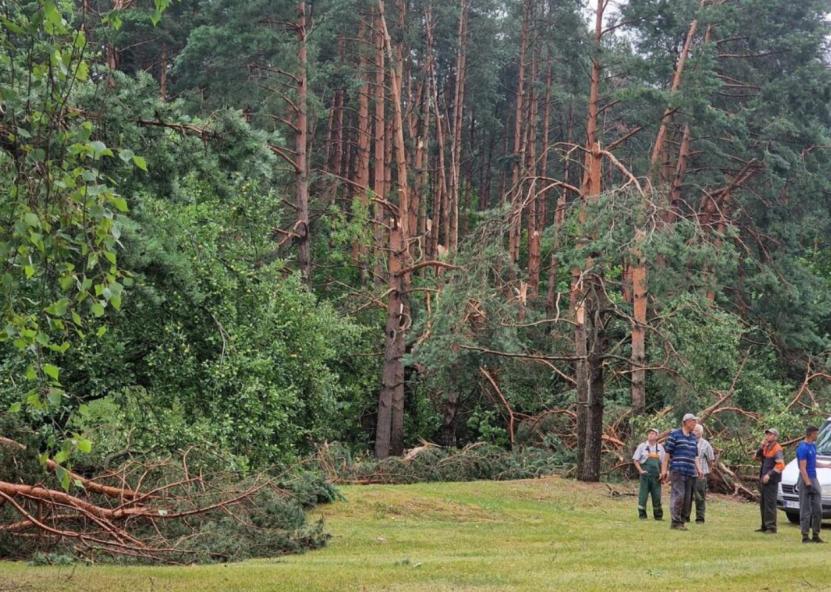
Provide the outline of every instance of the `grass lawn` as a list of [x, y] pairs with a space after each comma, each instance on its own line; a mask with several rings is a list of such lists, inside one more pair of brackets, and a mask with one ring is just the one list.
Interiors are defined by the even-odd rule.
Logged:
[[235, 591], [474, 591], [623, 590], [779, 591], [831, 590], [831, 545], [801, 545], [799, 532], [780, 514], [780, 533], [774, 537], [753, 533], [759, 522], [757, 506], [720, 498], [708, 499], [708, 524], [691, 526], [688, 532], [670, 531], [668, 522], [637, 521], [635, 497], [611, 495], [607, 487], [549, 478], [543, 480], [350, 487], [342, 489], [347, 500], [320, 509], [333, 536], [328, 548], [302, 555], [228, 565], [180, 567], [33, 567], [19, 563], [0, 563], [0, 592], [80, 591], [84, 592]]

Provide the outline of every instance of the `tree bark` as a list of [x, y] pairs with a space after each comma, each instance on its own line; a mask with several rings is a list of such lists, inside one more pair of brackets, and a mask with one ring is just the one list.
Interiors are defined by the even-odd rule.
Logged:
[[400, 384], [391, 393], [391, 428], [389, 452], [397, 456], [403, 452], [404, 432], [404, 369], [403, 358], [409, 309], [407, 299], [410, 282], [409, 274], [404, 271], [409, 264], [409, 240], [412, 232], [409, 226], [410, 199], [408, 181], [407, 155], [404, 139], [404, 120], [401, 99], [401, 62], [395, 63], [391, 38], [386, 23], [384, 13], [384, 0], [378, 0], [379, 15], [388, 57], [394, 63], [390, 73], [394, 120], [394, 135], [396, 162], [396, 174], [399, 197], [398, 201], [400, 232], [400, 248], [394, 248], [391, 241], [390, 250], [391, 254], [398, 254], [399, 273], [395, 273], [390, 269], [390, 276], [401, 275], [400, 280], [395, 280], [396, 284], [395, 290], [399, 291], [398, 329], [395, 336], [393, 351], [396, 357], [389, 362], [394, 368], [396, 377], [400, 376]]
[[516, 102], [514, 127], [513, 162], [510, 192], [511, 196], [511, 213], [509, 229], [509, 256], [514, 263], [518, 259], [522, 224], [522, 193], [520, 185], [521, 174], [525, 158], [524, 149], [525, 145], [523, 132], [526, 102], [525, 97], [526, 92], [525, 81], [526, 55], [527, 51], [531, 0], [523, 0], [522, 28], [520, 38], [520, 50], [517, 79]]
[[[602, 358], [604, 357], [602, 327], [593, 326], [599, 320], [600, 308], [597, 302], [599, 280], [593, 270], [594, 264], [590, 256], [581, 270], [577, 268], [573, 273], [571, 301], [575, 311], [575, 352], [578, 357], [576, 372], [577, 412], [577, 479], [587, 481], [596, 481], [599, 477], [600, 458], [598, 454], [600, 447], [599, 439], [602, 432], [603, 393], [592, 389], [603, 384]], [[584, 174], [581, 188], [582, 200], [580, 215], [581, 226], [585, 224], [587, 215], [586, 205], [597, 200], [602, 192], [602, 155], [598, 138], [599, 93], [602, 68], [600, 52], [603, 29], [603, 16], [608, 0], [597, 0], [595, 16], [594, 54], [592, 58], [591, 78], [586, 129], [587, 133]], [[590, 238], [585, 236], [579, 239], [585, 246]]]
[[[356, 167], [353, 185], [353, 199], [357, 199], [362, 209], [368, 212], [369, 202], [370, 162], [370, 133], [369, 104], [370, 86], [367, 63], [364, 47], [366, 24], [363, 17], [360, 22], [358, 36], [359, 68], [360, 76], [365, 80], [358, 92], [358, 118], [356, 152]], [[366, 271], [364, 263], [365, 249], [358, 236], [352, 244], [352, 257], [354, 262], [362, 268], [362, 276], [366, 276]]]
[[403, 284], [401, 271], [405, 248], [403, 241], [402, 230], [397, 218], [393, 217], [389, 221], [389, 253], [387, 317], [385, 329], [385, 341], [382, 377], [382, 386], [379, 397], [376, 425], [375, 454], [377, 458], [382, 459], [396, 453], [399, 445], [393, 440], [400, 436], [394, 433], [394, 417], [398, 412], [395, 408], [404, 398], [404, 371], [403, 358], [405, 347], [404, 333], [406, 326], [404, 311], [405, 306]]
[[309, 204], [307, 158], [308, 127], [307, 106], [308, 99], [307, 78], [308, 65], [306, 4], [305, 0], [300, 2], [297, 7], [297, 20], [295, 26], [298, 43], [297, 56], [298, 62], [297, 85], [297, 109], [295, 142], [296, 182], [296, 204], [298, 219], [296, 230], [298, 237], [298, 259], [300, 270], [304, 280], [309, 281], [311, 272], [311, 254], [309, 224]]
[[461, 9], [458, 29], [457, 48], [456, 73], [453, 107], [453, 130], [451, 140], [451, 170], [449, 203], [450, 233], [448, 241], [448, 248], [449, 252], [456, 252], [458, 245], [459, 221], [460, 187], [461, 153], [462, 143], [462, 131], [466, 68], [466, 45], [468, 13], [470, 6], [470, 0], [459, 0]]
[[[387, 185], [386, 178], [388, 158], [386, 156], [386, 122], [385, 83], [386, 79], [385, 66], [384, 39], [380, 24], [380, 19], [376, 13], [375, 22], [375, 65], [374, 102], [374, 156], [373, 191], [376, 197], [383, 200], [387, 199]], [[374, 227], [375, 259], [376, 263], [374, 275], [377, 282], [382, 277], [383, 271], [383, 246], [386, 240], [383, 222], [386, 217], [384, 206], [378, 202], [374, 202]]]

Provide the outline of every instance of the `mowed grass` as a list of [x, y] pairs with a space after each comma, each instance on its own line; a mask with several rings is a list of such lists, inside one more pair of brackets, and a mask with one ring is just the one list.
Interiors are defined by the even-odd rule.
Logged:
[[[708, 502], [708, 523], [691, 526], [688, 532], [670, 531], [668, 522], [637, 521], [635, 497], [612, 495], [605, 485], [589, 485], [553, 477], [540, 480], [349, 487], [343, 489], [346, 500], [319, 509], [333, 537], [327, 548], [301, 555], [227, 565], [175, 567], [33, 567], [20, 563], [0, 563], [0, 591], [169, 592], [284, 591], [535, 591], [645, 590], [758, 591], [831, 590], [831, 545], [801, 545], [799, 531], [780, 514], [780, 533], [774, 537], [753, 533], [759, 522], [757, 506], [714, 496]], [[615, 490], [632, 491], [626, 486], [615, 486]]]

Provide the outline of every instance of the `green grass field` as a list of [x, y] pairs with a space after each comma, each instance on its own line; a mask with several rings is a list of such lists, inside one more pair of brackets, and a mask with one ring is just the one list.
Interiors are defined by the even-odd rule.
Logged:
[[668, 522], [637, 521], [634, 497], [611, 495], [607, 486], [582, 484], [556, 478], [531, 481], [422, 484], [407, 486], [372, 486], [343, 488], [346, 500], [320, 509], [333, 536], [328, 548], [302, 555], [228, 565], [177, 567], [31, 567], [25, 564], [0, 563], [0, 592], [81, 591], [85, 592], [334, 591], [470, 591], [621, 590], [782, 591], [831, 589], [831, 545], [801, 545], [799, 532], [780, 514], [780, 533], [775, 536], [756, 534], [758, 507], [722, 498], [709, 499], [707, 525], [691, 525], [688, 532], [669, 531]]

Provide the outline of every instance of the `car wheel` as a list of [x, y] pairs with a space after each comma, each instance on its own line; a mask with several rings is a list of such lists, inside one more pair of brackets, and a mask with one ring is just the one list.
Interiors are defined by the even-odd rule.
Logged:
[[800, 518], [799, 513], [797, 512], [786, 512], [786, 515], [789, 521], [794, 524], [799, 524]]

